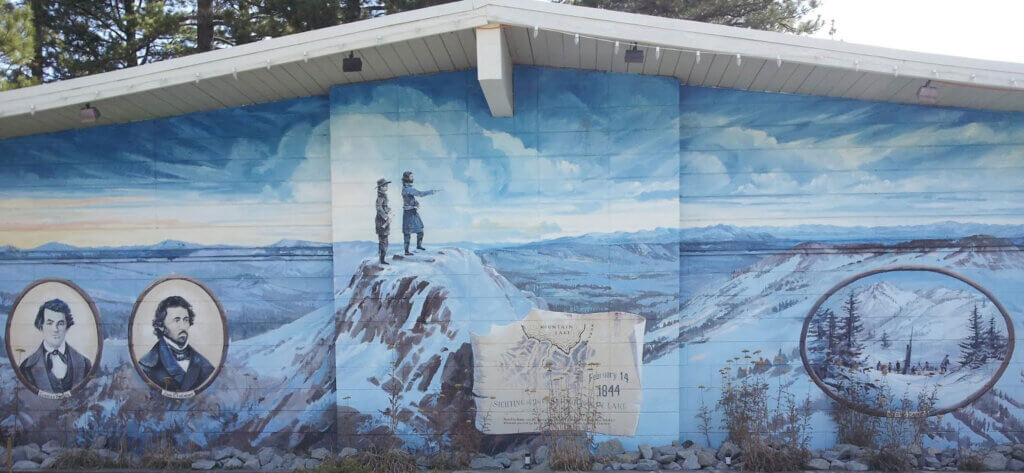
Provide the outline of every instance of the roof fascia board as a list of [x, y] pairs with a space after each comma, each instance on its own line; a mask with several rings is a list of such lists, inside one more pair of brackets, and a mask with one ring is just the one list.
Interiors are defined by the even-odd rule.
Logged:
[[487, 20], [482, 11], [473, 9], [469, 0], [465, 0], [435, 7], [405, 12], [377, 19], [346, 24], [150, 64], [0, 93], [0, 117], [31, 114], [32, 109], [40, 111], [172, 86], [209, 78], [226, 76], [276, 65], [310, 59], [427, 36], [463, 30], [487, 24]]
[[1024, 90], [1024, 64], [966, 58], [908, 51], [772, 32], [733, 27], [538, 1], [486, 0], [485, 12], [491, 21], [517, 26], [580, 34], [608, 39], [689, 50], [735, 54], [829, 67], [950, 81], [996, 87]]

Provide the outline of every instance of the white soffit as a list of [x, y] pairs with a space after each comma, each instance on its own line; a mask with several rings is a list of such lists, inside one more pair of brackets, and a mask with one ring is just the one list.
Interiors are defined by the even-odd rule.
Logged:
[[[0, 93], [0, 138], [164, 117], [199, 111], [324, 94], [334, 85], [471, 68], [478, 64], [475, 28], [494, 23], [504, 25], [501, 32], [511, 63], [677, 77], [683, 84], [909, 103], [917, 103], [917, 90], [928, 81], [939, 91], [937, 105], [997, 110], [1024, 111], [1024, 65], [904, 51], [827, 40], [529, 0], [464, 0], [456, 2], [101, 74]], [[77, 111], [88, 102], [101, 110], [102, 118], [94, 125], [81, 124]], [[342, 73], [340, 60], [351, 51], [363, 59], [362, 72]], [[644, 53], [644, 63], [625, 64], [623, 52], [635, 42]]]

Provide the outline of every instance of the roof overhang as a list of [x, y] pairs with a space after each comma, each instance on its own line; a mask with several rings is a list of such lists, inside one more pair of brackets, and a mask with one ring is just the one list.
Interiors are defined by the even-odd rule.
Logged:
[[[141, 120], [327, 93], [332, 85], [385, 79], [400, 76], [470, 68], [478, 66], [478, 40], [496, 41], [495, 34], [475, 35], [476, 28], [502, 24], [497, 48], [490, 43], [479, 49], [489, 55], [502, 51], [510, 63], [671, 76], [686, 84], [751, 90], [809, 94], [917, 104], [917, 90], [929, 81], [939, 92], [935, 105], [1024, 112], [1024, 65], [888, 49], [829, 40], [573, 6], [532, 0], [464, 0], [456, 2], [121, 70], [0, 93], [0, 138], [95, 126], [80, 122], [79, 109], [89, 102], [102, 111], [98, 125]], [[353, 51], [364, 60], [362, 72], [342, 72], [340, 59]], [[646, 53], [642, 63], [624, 63], [624, 50], [634, 42]], [[487, 76], [490, 85], [505, 83], [507, 78]], [[502, 98], [503, 90], [497, 89], [487, 97]]]

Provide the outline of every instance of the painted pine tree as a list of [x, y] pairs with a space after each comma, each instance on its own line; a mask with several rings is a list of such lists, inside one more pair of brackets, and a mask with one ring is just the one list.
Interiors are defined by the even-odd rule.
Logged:
[[1007, 342], [1006, 338], [996, 327], [994, 315], [989, 321], [988, 327], [985, 333], [985, 342], [986, 354], [988, 358], [1002, 361], [1005, 357]]
[[987, 357], [984, 334], [984, 330], [982, 326], [981, 317], [976, 306], [974, 306], [968, 319], [967, 330], [967, 335], [960, 343], [961, 357], [958, 363], [963, 367], [977, 368], [985, 363]]
[[852, 367], [861, 363], [861, 358], [864, 347], [861, 340], [861, 334], [863, 330], [863, 325], [861, 321], [861, 314], [859, 314], [856, 301], [851, 291], [847, 299], [843, 304], [843, 310], [844, 314], [839, 326], [839, 331], [837, 355], [837, 361], [841, 366]]

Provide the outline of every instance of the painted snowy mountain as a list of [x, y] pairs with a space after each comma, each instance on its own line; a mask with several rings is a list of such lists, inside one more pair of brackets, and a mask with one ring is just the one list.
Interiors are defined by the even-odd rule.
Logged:
[[395, 256], [386, 267], [371, 258], [363, 262], [339, 298], [337, 314], [339, 334], [335, 343], [338, 414], [338, 427], [342, 444], [365, 442], [376, 437], [364, 435], [378, 430], [388, 422], [382, 413], [389, 412], [390, 401], [395, 400], [398, 406], [397, 416], [402, 419], [399, 432], [409, 434], [413, 432], [453, 433], [470, 427], [476, 412], [472, 386], [473, 364], [469, 333], [488, 333], [493, 325], [504, 325], [522, 318], [534, 307], [545, 307], [542, 301], [520, 290], [468, 249], [442, 248], [407, 257]]
[[543, 241], [513, 247], [480, 251], [484, 262], [493, 267], [521, 290], [536, 294], [545, 300], [552, 310], [584, 313], [589, 312], [622, 311], [644, 316], [649, 324], [677, 315], [680, 287], [678, 230], [659, 229], [650, 232], [597, 234]]
[[[1024, 297], [1018, 289], [1024, 280], [1024, 252], [1007, 240], [985, 236], [975, 236], [956, 240], [934, 240], [891, 245], [829, 245], [821, 243], [807, 243], [770, 255], [747, 267], [733, 271], [723, 281], [712, 277], [682, 304], [679, 315], [660, 321], [649, 331], [645, 348], [645, 363], [663, 356], [682, 344], [685, 349], [691, 384], [713, 386], [719, 385], [717, 370], [744, 350], [780, 355], [790, 368], [778, 371], [778, 382], [796, 386], [806, 386], [807, 378], [798, 357], [799, 334], [805, 316], [818, 297], [841, 280], [861, 272], [887, 266], [911, 264], [945, 267], [962, 274], [988, 288], [1014, 313], [1024, 306]], [[1015, 392], [1019, 379], [1005, 379], [981, 401], [962, 411], [956, 421], [965, 436], [977, 441], [1021, 441], [1022, 404], [1007, 394]], [[925, 306], [937, 304], [943, 294], [915, 294]], [[820, 429], [831, 430], [824, 414], [819, 414]], [[975, 301], [967, 297], [958, 302], [959, 310]], [[696, 406], [699, 399], [679, 400]], [[681, 265], [685, 267], [688, 263], [684, 255]], [[1001, 385], [1011, 387], [1006, 391], [1000, 390]]]
[[[864, 352], [870, 366], [879, 361], [903, 360], [905, 344], [914, 339], [913, 352], [915, 360], [930, 360], [930, 365], [935, 365], [948, 355], [953, 362], [958, 358], [960, 340], [967, 332], [968, 318], [974, 308], [978, 308], [984, 322], [988, 322], [989, 318], [999, 316], [998, 333], [1005, 335], [1001, 316], [991, 303], [982, 294], [975, 291], [939, 286], [914, 290], [901, 288], [896, 284], [886, 281], [861, 286], [852, 290], [858, 313], [865, 314], [862, 318], [865, 348]], [[842, 314], [843, 297], [834, 297], [824, 306], [832, 309], [836, 314]], [[889, 346], [885, 347], [880, 339], [884, 333], [887, 337]]]

